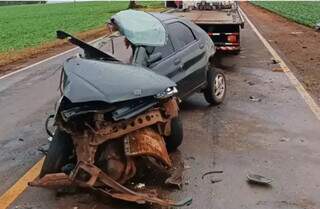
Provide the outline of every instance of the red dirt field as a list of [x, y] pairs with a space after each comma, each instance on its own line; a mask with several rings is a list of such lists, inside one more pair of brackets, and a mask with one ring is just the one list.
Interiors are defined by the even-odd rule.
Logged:
[[[67, 50], [75, 46], [66, 41], [56, 40], [57, 41], [50, 42], [33, 48], [29, 48], [18, 51], [8, 53], [4, 53], [0, 54], [0, 75], [9, 72], [13, 71], [41, 60], [57, 54]], [[90, 41], [109, 33], [105, 27], [101, 27], [96, 29], [90, 30], [85, 32], [77, 33], [76, 36], [86, 41]]]
[[241, 7], [250, 19], [256, 26], [258, 29], [269, 42], [287, 62], [293, 72], [315, 99], [317, 103], [320, 103], [320, 32], [316, 32], [315, 30], [293, 22], [276, 14], [246, 2], [241, 2]]

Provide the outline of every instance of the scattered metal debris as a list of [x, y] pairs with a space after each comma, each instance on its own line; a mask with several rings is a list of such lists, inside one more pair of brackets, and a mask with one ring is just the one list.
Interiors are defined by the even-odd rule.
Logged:
[[251, 86], [255, 85], [255, 82], [251, 81], [246, 82]]
[[176, 186], [180, 189], [182, 189], [182, 176], [184, 168], [184, 167], [183, 163], [179, 163], [181, 164], [175, 169], [170, 177], [165, 180], [165, 184], [170, 185]]
[[280, 61], [273, 58], [270, 60], [272, 60], [272, 64], [276, 64], [280, 63]]
[[145, 188], [145, 184], [143, 183], [138, 183], [135, 187], [135, 188], [140, 189]]
[[261, 175], [255, 174], [248, 174], [247, 177], [249, 183], [259, 184], [264, 185], [269, 185], [273, 180], [270, 178], [265, 177]]
[[39, 147], [38, 148], [37, 150], [45, 155], [47, 155], [49, 148], [49, 144], [44, 144], [46, 145], [43, 145]]
[[250, 101], [255, 102], [261, 102], [262, 100], [262, 99], [257, 97], [251, 96], [249, 98]]
[[283, 137], [278, 141], [282, 142], [286, 142], [290, 141], [290, 139], [286, 137]]
[[284, 72], [284, 69], [281, 67], [275, 67], [271, 69], [273, 70], [271, 71], [276, 72]]
[[186, 160], [195, 160], [195, 157], [191, 156], [189, 157], [187, 157]]
[[192, 166], [186, 165], [184, 165], [184, 169], [190, 169], [191, 167]]
[[222, 181], [222, 179], [213, 179], [210, 181], [212, 184], [217, 183]]
[[211, 174], [222, 173], [224, 172], [222, 171], [218, 170], [220, 171], [211, 171], [207, 172], [202, 175], [201, 179], [204, 179], [204, 177]]

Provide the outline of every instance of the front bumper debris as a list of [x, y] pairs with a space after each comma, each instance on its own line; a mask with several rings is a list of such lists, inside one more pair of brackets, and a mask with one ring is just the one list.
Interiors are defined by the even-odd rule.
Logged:
[[[94, 190], [99, 191], [106, 196], [122, 200], [131, 202], [135, 202], [139, 204], [152, 203], [158, 204], [164, 206], [172, 206], [179, 207], [183, 206], [190, 205], [192, 201], [192, 198], [187, 198], [184, 200], [177, 202], [171, 200], [158, 198], [156, 193], [142, 193], [136, 192], [120, 184], [116, 181], [103, 172], [97, 167], [93, 165], [87, 164], [84, 162], [79, 162], [75, 169], [73, 173], [69, 175], [69, 176], [63, 173], [48, 174], [41, 178], [29, 183], [29, 186], [33, 186], [50, 188], [63, 187], [75, 185], [86, 188], [90, 188]], [[102, 189], [101, 185], [107, 186], [111, 188], [110, 190]]]
[[[128, 120], [110, 123], [102, 120], [103, 116], [97, 113], [94, 128], [88, 125], [88, 129], [78, 134], [69, 127], [61, 125], [67, 133], [71, 134], [77, 158], [77, 162], [75, 167], [70, 174], [60, 173], [47, 174], [40, 178], [28, 184], [31, 186], [53, 188], [73, 186], [77, 186], [98, 191], [107, 196], [122, 200], [139, 203], [139, 204], [150, 203], [158, 204], [164, 206], [183, 206], [191, 204], [192, 199], [188, 198], [182, 201], [177, 202], [165, 199], [160, 199], [154, 192], [146, 193], [142, 193], [134, 191], [122, 185], [122, 184], [135, 175], [136, 169], [134, 162], [134, 158], [138, 156], [152, 156], [167, 167], [171, 167], [172, 163], [167, 152], [165, 145], [164, 136], [168, 136], [171, 131], [171, 119], [178, 116], [178, 107], [176, 99], [172, 98], [165, 103], [159, 108], [154, 108], [147, 112]], [[100, 145], [111, 144], [119, 139], [123, 139], [124, 155], [124, 163], [115, 167], [115, 171], [121, 171], [117, 178], [112, 177], [95, 165], [95, 156]], [[157, 131], [153, 128], [150, 126], [157, 127]]]

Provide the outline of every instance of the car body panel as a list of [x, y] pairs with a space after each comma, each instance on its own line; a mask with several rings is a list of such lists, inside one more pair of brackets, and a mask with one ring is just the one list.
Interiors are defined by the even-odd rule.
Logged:
[[160, 75], [140, 66], [128, 65], [115, 62], [107, 62], [92, 60], [76, 57], [75, 57], [68, 60], [64, 65], [64, 77], [65, 75], [63, 93], [71, 102], [75, 103], [79, 102], [100, 101], [112, 103], [130, 100], [144, 97], [153, 96], [166, 90], [167, 88], [176, 86], [176, 84], [168, 78]]
[[173, 53], [169, 56], [165, 57], [159, 61], [150, 65], [149, 68], [157, 73], [168, 77], [177, 83], [179, 94], [178, 92], [179, 97], [183, 98], [193, 93], [206, 86], [207, 81], [206, 77], [207, 77], [208, 64], [209, 60], [215, 53], [215, 48], [213, 43], [209, 36], [199, 27], [186, 19], [178, 18], [174, 16], [165, 14], [155, 14], [155, 16], [162, 20], [169, 34], [168, 41], [172, 41], [172, 39], [175, 34], [171, 34], [170, 29], [168, 29], [168, 24], [178, 23], [176, 22], [183, 24], [189, 28], [192, 32], [196, 40], [188, 44], [184, 47], [180, 49], [175, 49]]

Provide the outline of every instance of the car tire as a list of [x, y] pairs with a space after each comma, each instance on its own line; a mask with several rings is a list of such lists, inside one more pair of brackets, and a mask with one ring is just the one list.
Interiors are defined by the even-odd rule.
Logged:
[[181, 119], [178, 117], [176, 117], [171, 120], [171, 132], [170, 136], [166, 137], [166, 146], [168, 151], [171, 152], [176, 150], [181, 144], [183, 140], [183, 127]]
[[65, 132], [58, 129], [55, 132], [49, 147], [49, 149], [44, 161], [42, 168], [40, 172], [40, 178], [47, 174], [53, 173], [57, 173], [61, 172], [61, 168], [69, 162], [69, 158], [72, 154], [73, 150], [73, 144], [70, 135], [69, 135]]
[[204, 90], [204, 96], [207, 102], [212, 105], [218, 105], [222, 103], [223, 102], [226, 95], [226, 80], [225, 76], [221, 70], [217, 70], [217, 69], [212, 68], [208, 70], [207, 82], [207, 86]]

